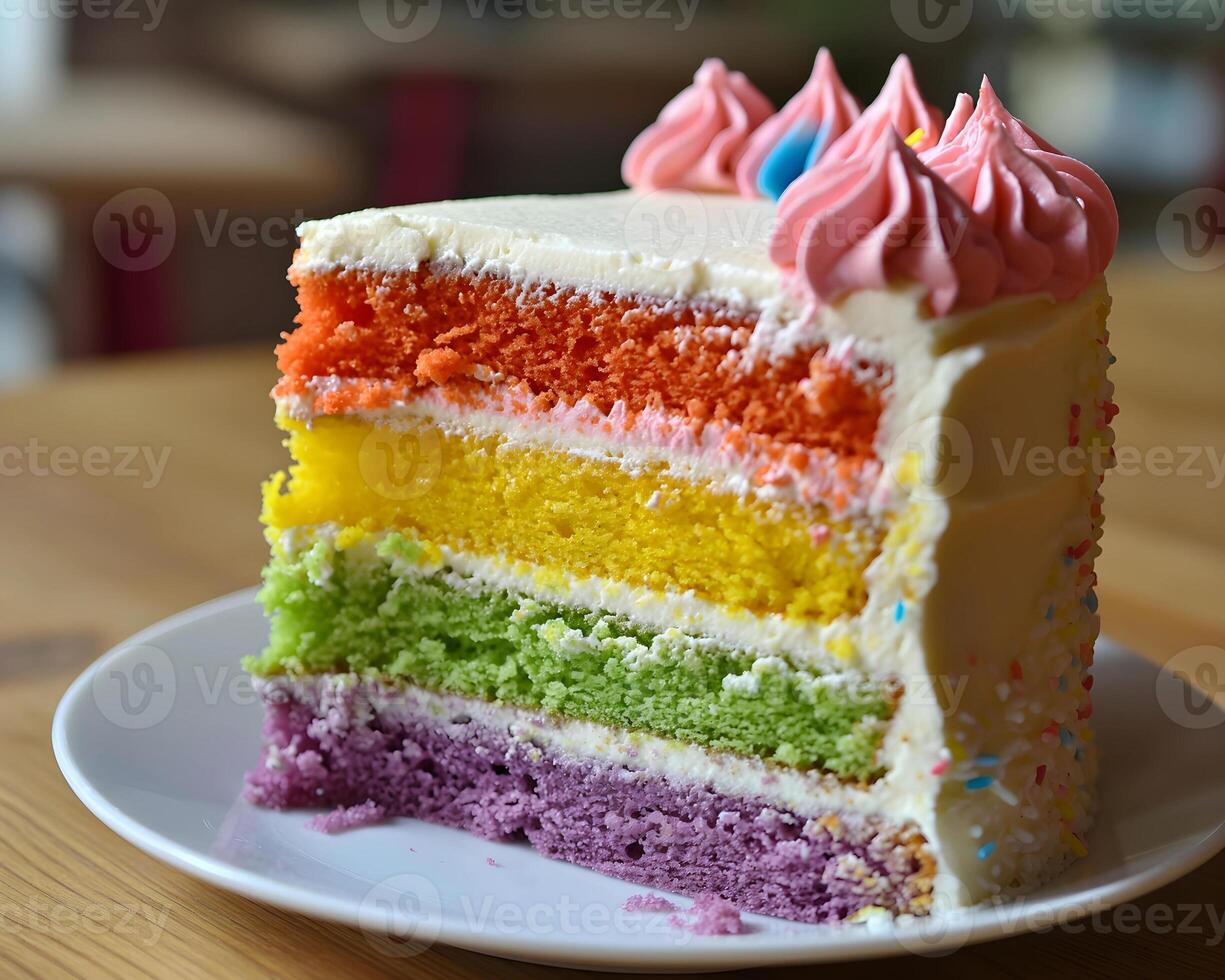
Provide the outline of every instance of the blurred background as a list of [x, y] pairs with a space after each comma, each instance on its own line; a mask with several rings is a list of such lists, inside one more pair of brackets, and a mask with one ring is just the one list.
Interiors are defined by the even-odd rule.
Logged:
[[1180, 192], [1225, 187], [1225, 35], [1221, 0], [961, 0], [904, 0], [825, 4], [803, 0], [165, 0], [4, 0], [0, 32], [0, 385], [17, 383], [61, 361], [145, 350], [274, 340], [294, 314], [285, 277], [299, 220], [359, 207], [501, 193], [603, 190], [619, 186], [619, 159], [629, 141], [688, 80], [703, 56], [720, 54], [781, 104], [805, 80], [818, 45], [830, 46], [849, 87], [870, 101], [899, 50], [910, 53], [929, 99], [944, 108], [988, 72], [1010, 108], [1066, 152], [1093, 163], [1119, 197], [1127, 251], [1159, 250], [1158, 218]]

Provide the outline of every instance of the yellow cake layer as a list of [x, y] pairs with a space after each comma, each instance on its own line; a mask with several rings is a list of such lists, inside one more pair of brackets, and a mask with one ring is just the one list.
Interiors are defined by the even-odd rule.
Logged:
[[[880, 535], [862, 526], [830, 520], [827, 514], [719, 492], [668, 474], [661, 465], [626, 468], [617, 461], [507, 443], [500, 436], [448, 433], [422, 419], [385, 428], [351, 417], [321, 417], [308, 426], [282, 417], [294, 465], [265, 483], [263, 521], [275, 530], [331, 523], [374, 530], [396, 529], [476, 555], [509, 557], [548, 570], [594, 576], [658, 590], [688, 591], [729, 608], [826, 621], [860, 610], [866, 598], [861, 573], [879, 548]], [[831, 533], [813, 538], [814, 524], [827, 524]]]

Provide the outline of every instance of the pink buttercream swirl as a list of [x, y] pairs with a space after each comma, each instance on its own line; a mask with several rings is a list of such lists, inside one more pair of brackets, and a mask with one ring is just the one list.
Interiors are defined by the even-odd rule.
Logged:
[[884, 133], [895, 130], [904, 140], [917, 130], [924, 131], [913, 147], [919, 152], [935, 144], [943, 125], [943, 115], [939, 110], [925, 101], [916, 81], [911, 63], [904, 54], [896, 59], [884, 85], [876, 98], [842, 136], [834, 142], [816, 164], [816, 168], [831, 167], [857, 156], [874, 151]]
[[778, 216], [770, 245], [771, 259], [787, 273], [791, 286], [815, 301], [829, 303], [854, 290], [886, 287], [903, 280], [924, 284], [932, 310], [938, 315], [987, 302], [996, 294], [1005, 269], [1001, 248], [992, 231], [947, 184], [925, 166], [892, 127], [884, 128], [871, 151], [833, 165], [824, 162], [793, 183], [779, 202]]
[[958, 153], [939, 155], [930, 166], [992, 228], [1003, 251], [1005, 266], [999, 290], [1003, 294], [1046, 292], [1061, 300], [1077, 295], [1099, 271], [1093, 263], [1100, 250], [1092, 248], [1089, 217], [1059, 175], [1035, 153], [1027, 153], [1015, 144], [1004, 124], [994, 119], [980, 123], [981, 132]]
[[801, 90], [752, 134], [737, 167], [736, 178], [740, 194], [749, 198], [762, 196], [757, 181], [763, 163], [784, 137], [798, 126], [806, 125], [818, 132], [827, 146], [843, 135], [861, 114], [859, 102], [846, 88], [838, 73], [832, 55], [823, 46], [818, 52], [810, 78]]
[[[1055, 283], [1041, 286], [1059, 297], [1069, 288], [1075, 293], [1106, 267], [1112, 257], [1119, 235], [1119, 218], [1113, 197], [1102, 178], [1089, 166], [1059, 151], [1010, 113], [985, 76], [973, 112], [968, 112], [969, 96], [961, 95], [937, 146], [922, 154], [923, 161], [938, 173], [947, 174], [967, 165], [960, 162], [967, 155], [981, 154], [976, 149], [994, 127], [1002, 127], [1013, 142], [1031, 158], [1059, 176], [1061, 187], [1078, 201], [1087, 219], [1087, 233], [1074, 246], [1071, 242], [1063, 249], [1062, 262], [1078, 252], [1076, 266], [1089, 270], [1077, 277], [1068, 270], [1059, 270]], [[1046, 181], [1038, 178], [1039, 187], [1046, 188]]]
[[735, 171], [751, 133], [772, 114], [774, 106], [741, 72], [730, 72], [721, 59], [707, 59], [695, 74], [694, 83], [671, 100], [661, 112], [659, 118], [633, 141], [621, 163], [624, 182], [632, 188], [649, 191], [667, 188], [732, 192], [736, 191]]

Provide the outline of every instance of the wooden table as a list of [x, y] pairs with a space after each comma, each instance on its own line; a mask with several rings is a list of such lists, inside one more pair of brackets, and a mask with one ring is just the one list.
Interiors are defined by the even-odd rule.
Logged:
[[[267, 351], [222, 351], [87, 365], [0, 399], [0, 447], [20, 447], [30, 464], [20, 476], [0, 476], [0, 519], [5, 563], [0, 612], [0, 974], [39, 976], [377, 976], [395, 974], [442, 977], [525, 976], [547, 971], [438, 947], [409, 961], [385, 957], [357, 931], [313, 921], [233, 896], [169, 869], [113, 835], [72, 796], [53, 762], [48, 736], [54, 705], [73, 676], [102, 651], [143, 626], [187, 606], [255, 582], [265, 551], [256, 520], [258, 481], [283, 461], [266, 396], [275, 374]], [[1225, 645], [1225, 488], [1207, 489], [1206, 479], [1149, 474], [1111, 478], [1102, 596], [1107, 631], [1159, 661], [1191, 644]], [[1178, 273], [1155, 261], [1122, 264], [1114, 279], [1120, 443], [1150, 446], [1210, 445], [1225, 454], [1225, 337], [1220, 314], [1225, 276]], [[962, 950], [947, 959], [914, 959], [903, 968], [919, 977], [990, 972], [1111, 977], [1125, 971], [1219, 976], [1225, 952], [1201, 934], [1158, 934], [1127, 928], [1025, 936]], [[1137, 904], [1205, 905], [1225, 915], [1224, 856]], [[152, 460], [121, 467], [128, 446], [152, 447]], [[159, 453], [170, 450], [159, 480], [152, 479]], [[847, 967], [848, 975], [870, 974], [869, 965]], [[165, 924], [152, 944], [149, 920]]]

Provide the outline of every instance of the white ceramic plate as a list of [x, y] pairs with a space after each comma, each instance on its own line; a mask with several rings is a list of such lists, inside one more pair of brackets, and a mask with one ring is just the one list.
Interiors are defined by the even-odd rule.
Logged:
[[409, 956], [436, 942], [527, 961], [602, 969], [693, 971], [851, 959], [913, 952], [939, 954], [973, 943], [1065, 922], [1131, 899], [1195, 868], [1225, 847], [1225, 714], [1186, 689], [1181, 680], [1106, 642], [1098, 648], [1096, 720], [1103, 758], [1101, 819], [1089, 839], [1091, 854], [1052, 885], [1023, 901], [938, 914], [903, 925], [807, 926], [754, 915], [744, 916], [752, 931], [736, 937], [695, 937], [669, 924], [667, 915], [624, 914], [623, 902], [644, 889], [539, 856], [525, 845], [493, 844], [461, 832], [403, 819], [330, 837], [304, 828], [309, 812], [269, 813], [240, 800], [243, 774], [257, 760], [262, 712], [237, 661], [264, 644], [267, 628], [250, 590], [195, 608], [147, 629], [98, 660], [67, 691], [54, 718], [54, 754], [70, 786], [90, 810], [126, 840], [183, 871], [251, 898], [360, 928], [370, 943], [390, 956]]

